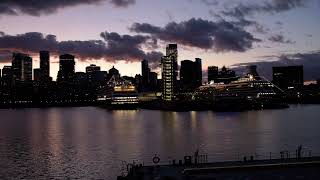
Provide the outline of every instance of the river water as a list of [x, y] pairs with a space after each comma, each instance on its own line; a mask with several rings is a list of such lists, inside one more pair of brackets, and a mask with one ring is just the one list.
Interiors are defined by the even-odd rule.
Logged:
[[294, 151], [298, 145], [303, 145], [306, 153], [314, 155], [320, 152], [320, 105], [294, 105], [287, 109], [240, 112], [215, 113], [210, 111], [196, 112], [169, 112], [145, 110], [129, 111], [108, 111], [104, 109], [93, 107], [59, 108], [31, 109], [6, 109], [0, 110], [0, 179], [107, 179], [114, 180], [121, 172], [121, 161], [151, 163], [152, 157], [156, 154], [161, 158], [161, 162], [165, 163], [172, 159], [180, 159], [185, 155], [190, 155], [199, 148], [201, 154], [208, 154], [210, 160], [214, 161], [229, 160], [236, 160], [246, 155], [254, 155], [258, 158], [268, 158], [271, 151], [273, 156], [279, 156], [279, 150], [286, 150]]

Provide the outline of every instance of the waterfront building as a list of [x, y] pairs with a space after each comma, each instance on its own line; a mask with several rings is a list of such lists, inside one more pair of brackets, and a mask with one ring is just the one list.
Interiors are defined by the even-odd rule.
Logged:
[[41, 51], [39, 52], [40, 56], [40, 63], [41, 79], [42, 81], [46, 81], [50, 80], [50, 56], [49, 51]]
[[89, 84], [90, 83], [95, 82], [96, 80], [97, 72], [100, 72], [101, 70], [100, 66], [97, 66], [93, 64], [90, 64], [92, 65], [86, 67], [86, 72]]
[[201, 86], [202, 84], [202, 60], [199, 58], [195, 58], [196, 74], [196, 82], [197, 86]]
[[158, 85], [158, 77], [157, 79], [158, 74], [155, 72], [150, 72], [149, 77], [149, 81], [150, 87], [154, 90], [156, 90]]
[[142, 87], [143, 83], [142, 85], [142, 75], [138, 74], [136, 74], [135, 77], [135, 83], [137, 87], [137, 91], [140, 92], [143, 90]]
[[14, 80], [21, 81], [32, 81], [32, 59], [29, 55], [20, 53], [13, 53], [12, 66], [12, 71]]
[[86, 73], [90, 73], [98, 71], [102, 70], [101, 69], [101, 67], [99, 66], [94, 65], [96, 64], [91, 64], [91, 65], [86, 67]]
[[202, 82], [202, 76], [201, 59], [197, 58], [195, 62], [188, 60], [181, 61], [180, 78], [181, 83], [184, 90], [191, 90], [200, 86], [201, 86]]
[[211, 80], [212, 81], [214, 82], [218, 77], [218, 73], [219, 73], [218, 69], [219, 70], [217, 66], [209, 66], [208, 69], [208, 80], [209, 84]]
[[300, 88], [303, 86], [304, 80], [303, 70], [303, 66], [284, 66], [282, 67], [273, 67], [273, 83], [277, 86], [283, 90], [293, 89]]
[[2, 78], [3, 82], [7, 82], [7, 83], [11, 82], [13, 78], [12, 67], [13, 66], [4, 66], [2, 70]]
[[151, 72], [148, 62], [145, 58], [142, 62], [141, 60], [141, 68], [142, 76], [141, 83], [139, 89], [140, 90], [145, 92], [148, 91], [154, 91], [158, 89], [157, 84], [158, 86], [157, 79], [158, 74], [155, 72]]
[[175, 66], [175, 56], [163, 56], [161, 61], [162, 71], [162, 79], [163, 83], [162, 94], [162, 99], [165, 101], [173, 101], [174, 99], [174, 95], [175, 95], [174, 91], [176, 83], [176, 78], [175, 80], [176, 75]]
[[72, 83], [74, 81], [75, 75], [75, 58], [73, 55], [67, 54], [63, 54], [65, 55], [60, 55], [59, 68], [58, 76], [57, 81], [58, 82]]
[[162, 99], [165, 101], [173, 101], [175, 98], [175, 93], [177, 89], [177, 85], [178, 65], [177, 61], [178, 57], [178, 53], [177, 44], [168, 44], [166, 48], [166, 56], [163, 56], [161, 60], [162, 76]]
[[170, 56], [173, 62], [172, 61], [173, 67], [173, 72], [174, 70], [173, 77], [174, 81], [177, 81], [178, 71], [178, 53], [177, 44], [168, 44], [166, 48], [166, 56]]
[[150, 69], [148, 63], [148, 61], [144, 59], [141, 63], [142, 76], [142, 80], [143, 86], [144, 88], [149, 86], [150, 78]]

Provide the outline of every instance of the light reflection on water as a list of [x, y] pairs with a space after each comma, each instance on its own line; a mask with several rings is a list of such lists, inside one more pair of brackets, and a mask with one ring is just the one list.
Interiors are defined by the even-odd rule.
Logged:
[[91, 107], [79, 108], [20, 109], [16, 110], [0, 110], [0, 179], [47, 179], [51, 178], [114, 179], [120, 173], [119, 165], [123, 159], [132, 163], [132, 160], [141, 160], [145, 162], [150, 162], [153, 155], [158, 154], [164, 162], [174, 158], [182, 158], [183, 155], [192, 154], [196, 149], [209, 154], [212, 160], [235, 160], [239, 154], [262, 154], [267, 155], [269, 151], [276, 152], [285, 149], [294, 150], [300, 143], [316, 152], [320, 152], [320, 123], [318, 119], [320, 106], [313, 105], [293, 106], [289, 109], [242, 112], [214, 113], [210, 111], [196, 112], [167, 112], [143, 110], [133, 111], [107, 111], [103, 109]]

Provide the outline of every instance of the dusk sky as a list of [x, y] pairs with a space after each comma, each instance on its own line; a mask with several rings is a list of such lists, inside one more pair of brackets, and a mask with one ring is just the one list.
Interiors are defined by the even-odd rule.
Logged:
[[58, 69], [57, 54], [68, 53], [74, 54], [77, 58], [76, 71], [85, 71], [85, 67], [91, 64], [100, 65], [103, 70], [107, 70], [114, 66], [120, 70], [121, 74], [133, 76], [140, 73], [140, 61], [144, 58], [150, 61], [153, 68], [159, 68], [161, 53], [165, 53], [165, 45], [169, 43], [177, 43], [179, 50], [179, 61], [198, 57], [203, 59], [203, 70], [207, 69], [207, 65], [227, 66], [234, 67], [253, 62], [260, 66], [261, 73], [268, 73], [272, 64], [304, 64], [307, 79], [320, 78], [318, 71], [320, 67], [320, 0], [179, 0], [45, 0], [22, 1], [18, 0], [0, 0], [0, 68], [11, 63], [11, 52], [16, 51], [24, 52], [33, 56], [35, 68], [39, 67], [38, 50], [48, 50], [52, 53], [51, 75], [55, 80]]

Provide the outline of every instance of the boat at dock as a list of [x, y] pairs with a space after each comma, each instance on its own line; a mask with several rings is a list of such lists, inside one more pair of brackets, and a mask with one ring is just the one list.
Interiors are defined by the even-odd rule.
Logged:
[[139, 108], [139, 101], [138, 94], [134, 85], [128, 84], [122, 84], [120, 85], [116, 85], [113, 90], [111, 98], [109, 99], [107, 103], [109, 108], [112, 109], [118, 109], [122, 110], [131, 109], [135, 109]]

